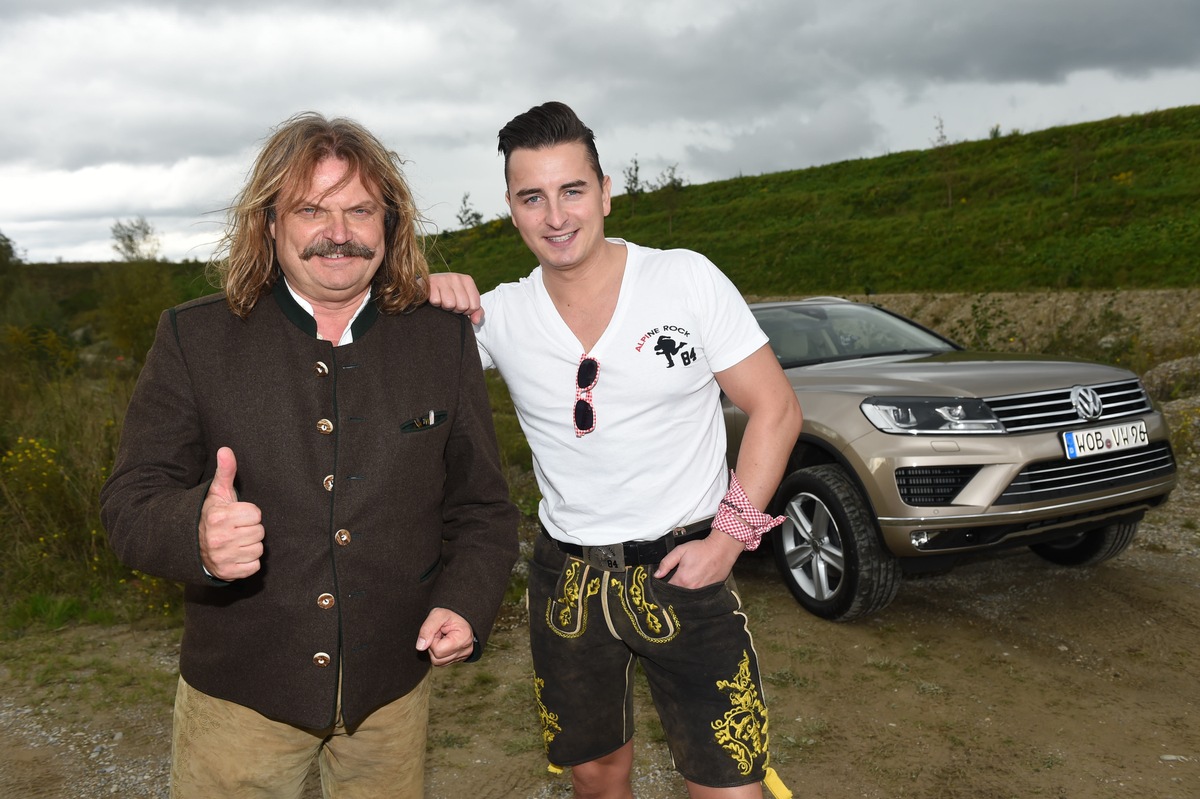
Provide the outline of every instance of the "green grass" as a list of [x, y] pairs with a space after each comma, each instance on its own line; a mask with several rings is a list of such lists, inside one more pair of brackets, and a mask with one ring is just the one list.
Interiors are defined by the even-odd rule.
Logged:
[[470, 736], [461, 733], [445, 732], [441, 732], [430, 736], [427, 748], [431, 750], [436, 748], [449, 749], [459, 749], [467, 747], [470, 743]]
[[141, 625], [136, 632], [122, 632], [119, 640], [111, 640], [104, 627], [96, 626], [84, 629], [78, 634], [59, 636], [53, 633], [7, 640], [0, 652], [0, 667], [5, 671], [7, 683], [24, 686], [34, 706], [42, 706], [57, 699], [70, 698], [69, 702], [54, 712], [68, 712], [84, 716], [110, 708], [149, 702], [161, 708], [170, 708], [178, 673], [173, 667], [179, 632]]
[[[1200, 242], [1200, 217], [1194, 212], [1200, 192], [1200, 105], [1047, 130], [778, 173], [685, 186], [672, 213], [662, 192], [642, 194], [632, 215], [628, 196], [615, 197], [606, 233], [653, 247], [685, 247], [707, 254], [747, 296], [955, 291], [974, 292], [1062, 289], [1174, 288], [1196, 285], [1194, 254]], [[496, 219], [476, 227], [442, 235], [431, 252], [432, 268], [469, 272], [484, 289], [525, 275], [535, 264], [507, 219]], [[611, 174], [623, 165], [607, 164]], [[947, 182], [954, 200], [947, 204]]]
[[799, 676], [789, 668], [763, 675], [763, 680], [769, 684], [778, 688], [804, 688], [808, 686], [811, 681], [808, 677]]

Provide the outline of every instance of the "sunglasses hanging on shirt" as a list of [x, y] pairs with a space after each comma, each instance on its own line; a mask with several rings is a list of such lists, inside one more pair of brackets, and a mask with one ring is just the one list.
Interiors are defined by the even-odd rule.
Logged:
[[584, 354], [580, 360], [576, 377], [576, 399], [574, 409], [574, 424], [576, 436], [581, 437], [595, 430], [596, 416], [593, 402], [592, 391], [598, 381], [599, 364], [597, 360]]

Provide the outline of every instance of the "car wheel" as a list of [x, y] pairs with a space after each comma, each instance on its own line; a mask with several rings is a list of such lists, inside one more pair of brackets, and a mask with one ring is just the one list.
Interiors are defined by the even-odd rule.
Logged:
[[1140, 521], [1114, 523], [1098, 529], [1054, 541], [1030, 545], [1030, 549], [1039, 556], [1058, 565], [1073, 566], [1087, 566], [1094, 565], [1119, 555], [1129, 547], [1139, 527]]
[[848, 621], [882, 609], [894, 599], [900, 584], [901, 572], [898, 560], [883, 548], [874, 518], [859, 490], [840, 466], [827, 464], [805, 468], [791, 474], [784, 482], [780, 492], [786, 499], [785, 522], [773, 532], [773, 546], [777, 565], [790, 590], [801, 605], [816, 616], [835, 621]]

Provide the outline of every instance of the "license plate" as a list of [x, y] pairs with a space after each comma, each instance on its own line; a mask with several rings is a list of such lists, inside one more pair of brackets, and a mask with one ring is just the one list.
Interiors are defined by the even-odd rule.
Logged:
[[1142, 419], [1136, 421], [1079, 431], [1072, 431], [1063, 433], [1067, 459], [1078, 459], [1108, 452], [1131, 449], [1144, 446], [1148, 443], [1146, 425]]

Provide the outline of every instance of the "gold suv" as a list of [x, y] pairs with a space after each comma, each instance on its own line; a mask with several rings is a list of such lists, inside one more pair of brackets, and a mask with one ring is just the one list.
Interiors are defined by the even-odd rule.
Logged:
[[[847, 621], [883, 609], [896, 596], [902, 573], [945, 571], [963, 554], [1023, 545], [1056, 565], [1087, 566], [1114, 557], [1129, 547], [1145, 511], [1164, 502], [1175, 485], [1176, 468], [1163, 416], [1152, 406], [1136, 374], [1114, 366], [1025, 355], [970, 352], [912, 321], [875, 306], [833, 298], [750, 305], [796, 391], [804, 413], [803, 429], [771, 511], [787, 517], [771, 538], [778, 567], [797, 601], [813, 614], [830, 620]], [[745, 426], [745, 415], [726, 402], [730, 453], [735, 453]]]

